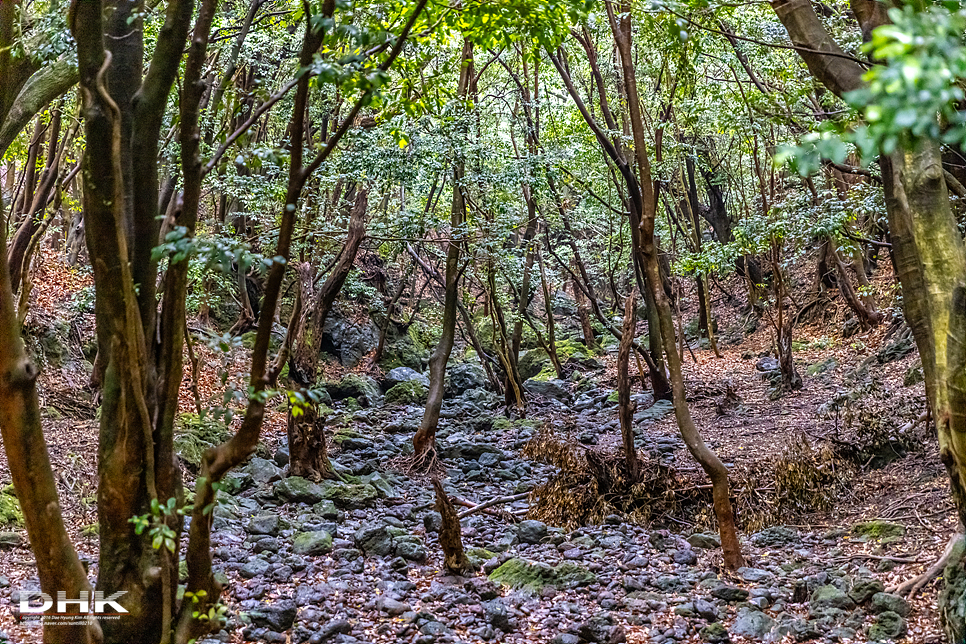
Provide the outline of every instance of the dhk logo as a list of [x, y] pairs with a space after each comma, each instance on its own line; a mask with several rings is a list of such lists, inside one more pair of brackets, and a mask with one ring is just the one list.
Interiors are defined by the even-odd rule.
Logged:
[[[87, 614], [91, 612], [91, 604], [93, 604], [93, 614], [126, 614], [129, 612], [117, 601], [129, 591], [116, 592], [105, 598], [103, 591], [80, 591], [78, 599], [67, 599], [65, 591], [57, 591], [56, 614]], [[21, 591], [19, 608], [21, 614], [44, 614], [54, 606], [54, 599], [48, 594], [38, 591]], [[38, 596], [43, 603], [37, 605], [31, 605], [29, 600]], [[77, 613], [68, 613], [68, 606], [77, 606]], [[107, 610], [110, 606], [114, 610]]]

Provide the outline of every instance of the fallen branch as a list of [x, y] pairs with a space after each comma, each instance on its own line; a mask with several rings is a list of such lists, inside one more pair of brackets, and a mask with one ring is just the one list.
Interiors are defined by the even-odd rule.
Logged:
[[[528, 498], [530, 493], [528, 492], [506, 497], [500, 497], [478, 504], [474, 504], [468, 501], [454, 497], [453, 501], [458, 504], [470, 508], [458, 514], [460, 520], [478, 512], [482, 512], [493, 506], [510, 503]], [[503, 516], [496, 511], [491, 511], [486, 514], [494, 514], [498, 516]]]
[[944, 551], [937, 561], [928, 569], [920, 575], [895, 586], [887, 589], [887, 592], [902, 596], [912, 596], [919, 592], [925, 585], [940, 574], [945, 567], [957, 542], [965, 537], [962, 531], [957, 531], [951, 537]]

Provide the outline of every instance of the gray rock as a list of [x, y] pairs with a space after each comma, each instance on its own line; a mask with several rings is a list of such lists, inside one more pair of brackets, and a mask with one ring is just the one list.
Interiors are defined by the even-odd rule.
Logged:
[[783, 526], [771, 526], [756, 533], [751, 536], [751, 542], [755, 545], [761, 547], [772, 547], [788, 545], [801, 542], [801, 538], [797, 530]]
[[278, 499], [284, 502], [288, 502], [314, 504], [323, 500], [325, 496], [321, 487], [317, 484], [304, 478], [296, 476], [292, 476], [284, 479], [276, 484], [274, 489], [275, 495]]
[[19, 547], [24, 544], [24, 539], [21, 534], [14, 532], [0, 532], [0, 549], [5, 549]]
[[874, 624], [870, 627], [868, 635], [871, 641], [895, 640], [902, 637], [906, 634], [907, 628], [906, 620], [900, 615], [892, 611], [885, 611], [878, 615]]
[[323, 531], [305, 532], [298, 533], [293, 540], [292, 550], [295, 554], [302, 555], [317, 556], [331, 552], [333, 543], [332, 537], [329, 532], [322, 530]]
[[384, 612], [391, 616], [395, 616], [400, 615], [411, 610], [411, 607], [407, 604], [396, 600], [389, 597], [381, 596], [376, 603], [378, 609], [382, 612]]
[[486, 385], [486, 376], [481, 366], [477, 364], [463, 363], [458, 363], [447, 367], [446, 372], [446, 391], [449, 396], [457, 396], [470, 389], [480, 388]]
[[741, 602], [747, 600], [750, 591], [737, 587], [724, 584], [714, 588], [711, 592], [712, 596], [730, 602]]
[[320, 639], [324, 640], [332, 637], [338, 634], [347, 634], [351, 633], [352, 629], [351, 623], [346, 620], [341, 618], [332, 620], [323, 625], [319, 631]]
[[532, 378], [525, 381], [523, 384], [524, 389], [532, 395], [554, 400], [567, 401], [570, 399], [570, 394], [566, 388], [567, 382], [558, 379], [546, 380], [537, 380]]
[[694, 551], [688, 548], [674, 551], [672, 555], [672, 560], [676, 563], [691, 566], [697, 564], [698, 558]]
[[386, 377], [387, 388], [403, 383], [413, 381], [417, 382], [428, 388], [430, 384], [429, 378], [413, 369], [406, 367], [397, 367], [389, 371]]
[[281, 525], [280, 520], [277, 514], [263, 513], [254, 516], [249, 520], [245, 527], [246, 532], [255, 535], [261, 535], [276, 536], [280, 533]]
[[774, 574], [770, 572], [761, 569], [746, 567], [738, 568], [737, 574], [746, 582], [755, 583], [769, 582], [774, 579]]
[[871, 578], [861, 578], [854, 581], [851, 589], [848, 594], [856, 604], [863, 604], [870, 600], [875, 594], [884, 592], [884, 584], [877, 579]]
[[840, 589], [830, 584], [816, 588], [811, 597], [809, 604], [810, 610], [825, 608], [833, 608], [845, 610], [850, 610], [855, 608], [855, 602], [844, 592]]
[[723, 625], [718, 622], [714, 622], [701, 629], [700, 636], [703, 640], [712, 644], [723, 644], [731, 641], [728, 632]]
[[380, 556], [386, 556], [392, 553], [394, 548], [393, 538], [385, 524], [369, 524], [361, 527], [354, 533], [354, 541], [365, 554]]
[[272, 568], [272, 565], [267, 561], [260, 557], [255, 557], [248, 562], [241, 568], [239, 570], [239, 575], [245, 579], [252, 579], [265, 576]]
[[886, 612], [892, 612], [896, 613], [902, 617], [908, 616], [910, 609], [908, 602], [900, 596], [883, 592], [878, 592], [873, 595], [871, 605], [869, 610], [874, 614]]
[[266, 484], [281, 479], [282, 475], [282, 470], [273, 462], [263, 458], [257, 457], [253, 457], [242, 471], [250, 475], [257, 484]]
[[526, 520], [517, 525], [517, 536], [520, 542], [528, 544], [536, 544], [541, 543], [548, 533], [548, 528], [544, 523], [534, 520]]
[[323, 344], [331, 346], [336, 348], [338, 359], [343, 366], [350, 368], [357, 366], [361, 362], [362, 357], [373, 351], [378, 344], [379, 328], [370, 320], [366, 320], [361, 324], [347, 318], [337, 305], [330, 312], [323, 326]]
[[262, 604], [257, 608], [248, 612], [253, 624], [257, 626], [268, 628], [277, 632], [281, 632], [289, 629], [294, 623], [297, 611], [296, 603], [289, 599], [280, 599], [270, 604]]
[[710, 622], [714, 621], [718, 618], [717, 610], [713, 604], [704, 599], [699, 598], [694, 600], [693, 605], [694, 611], [702, 618]]
[[743, 609], [739, 613], [737, 618], [731, 628], [730, 633], [733, 635], [740, 636], [756, 640], [762, 639], [773, 627], [775, 622], [771, 617], [761, 611], [755, 610]]
[[687, 538], [687, 542], [694, 548], [709, 549], [715, 549], [720, 547], [720, 539], [717, 535], [713, 535], [700, 533], [696, 533], [691, 535]]
[[483, 602], [482, 605], [487, 623], [494, 628], [505, 632], [509, 632], [513, 630], [506, 605], [501, 599], [495, 599]]

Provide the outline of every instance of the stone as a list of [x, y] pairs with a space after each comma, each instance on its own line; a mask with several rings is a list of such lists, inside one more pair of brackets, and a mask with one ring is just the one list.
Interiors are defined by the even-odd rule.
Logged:
[[747, 600], [750, 594], [748, 590], [733, 586], [722, 584], [711, 591], [712, 596], [730, 602], [741, 602]]
[[855, 524], [852, 528], [852, 533], [865, 540], [879, 539], [880, 540], [889, 539], [893, 540], [904, 535], [906, 530], [905, 526], [900, 524], [881, 520], [874, 520]]
[[418, 381], [407, 381], [395, 385], [388, 390], [385, 395], [385, 403], [388, 405], [420, 405], [426, 402], [428, 395], [428, 386]]
[[716, 608], [712, 603], [702, 598], [694, 599], [693, 606], [694, 611], [702, 618], [710, 622], [716, 621], [718, 617]]
[[554, 400], [567, 401], [570, 399], [570, 394], [566, 388], [567, 384], [565, 381], [557, 379], [545, 380], [540, 380], [532, 378], [525, 381], [523, 384], [524, 389], [532, 395]]
[[382, 596], [377, 599], [376, 605], [379, 610], [391, 616], [397, 616], [402, 614], [411, 610], [411, 607], [407, 604], [391, 598], [389, 597]]
[[331, 552], [333, 545], [333, 539], [329, 532], [322, 530], [323, 531], [305, 532], [298, 533], [293, 540], [292, 551], [296, 554], [300, 555], [317, 556]]
[[597, 580], [596, 576], [587, 569], [572, 562], [566, 561], [554, 567], [542, 562], [536, 562], [525, 560], [521, 558], [511, 558], [490, 573], [489, 580], [512, 588], [538, 594], [545, 586], [553, 586], [559, 588], [572, 588], [587, 585]]
[[749, 638], [753, 640], [761, 640], [773, 627], [775, 622], [770, 616], [758, 610], [742, 609], [739, 613], [737, 618], [731, 628], [730, 633], [734, 635]]
[[691, 535], [687, 538], [687, 542], [694, 548], [709, 549], [715, 549], [720, 547], [720, 539], [717, 535], [713, 535], [700, 533], [696, 533]]
[[812, 594], [809, 603], [810, 610], [828, 608], [832, 608], [844, 610], [851, 610], [855, 608], [855, 602], [845, 592], [833, 585], [830, 584], [817, 587]]
[[697, 564], [698, 558], [694, 551], [688, 548], [674, 551], [672, 555], [672, 560], [676, 563], [691, 566]]
[[276, 484], [274, 489], [275, 495], [280, 501], [287, 502], [313, 504], [323, 500], [325, 498], [322, 487], [317, 484], [302, 477], [294, 476], [290, 476], [280, 481]]
[[324, 640], [330, 638], [338, 634], [343, 634], [347, 635], [351, 633], [352, 629], [351, 623], [347, 619], [338, 618], [330, 621], [323, 625], [319, 631], [320, 640]]
[[537, 544], [541, 543], [548, 533], [548, 528], [544, 523], [534, 520], [526, 520], [517, 525], [517, 537], [521, 543], [532, 544]]
[[797, 530], [784, 526], [771, 526], [752, 535], [750, 539], [753, 544], [759, 547], [771, 547], [786, 546], [792, 544], [799, 543], [801, 538]]
[[329, 481], [320, 488], [320, 500], [324, 498], [333, 502], [339, 507], [347, 510], [362, 509], [372, 504], [379, 496], [378, 490], [372, 485], [368, 483], [345, 483]]
[[741, 579], [747, 582], [754, 583], [762, 583], [769, 582], [774, 579], [774, 574], [770, 572], [760, 569], [747, 567], [743, 567], [736, 570]]
[[623, 627], [619, 625], [613, 625], [609, 616], [602, 615], [593, 617], [589, 620], [577, 626], [577, 636], [581, 642], [586, 642], [602, 644], [617, 644], [622, 642], [626, 642], [626, 633]]
[[274, 462], [255, 456], [242, 471], [251, 476], [255, 483], [260, 484], [267, 484], [278, 480], [282, 478], [282, 471]]
[[477, 364], [463, 363], [448, 366], [446, 372], [446, 393], [451, 396], [457, 396], [470, 389], [481, 388], [487, 384], [486, 375], [481, 366]]
[[775, 371], [779, 370], [779, 363], [776, 358], [769, 356], [764, 356], [757, 361], [755, 365], [756, 370], [763, 373]]
[[896, 640], [906, 635], [907, 627], [906, 620], [900, 615], [892, 611], [886, 611], [877, 615], [875, 623], [870, 628], [868, 634], [870, 641]]
[[878, 592], [873, 595], [871, 604], [869, 610], [874, 614], [878, 614], [884, 612], [893, 612], [903, 617], [907, 617], [910, 611], [910, 606], [907, 601], [900, 596], [883, 592]]
[[338, 520], [339, 518], [340, 512], [334, 503], [328, 499], [324, 499], [313, 506], [313, 512], [324, 519], [331, 520]]
[[354, 534], [354, 541], [365, 554], [380, 556], [386, 556], [392, 553], [394, 549], [393, 538], [385, 524], [371, 524], [360, 527]]
[[714, 622], [702, 628], [699, 634], [702, 640], [711, 644], [723, 644], [731, 641], [727, 630], [720, 622]]
[[296, 603], [289, 599], [280, 599], [270, 604], [266, 603], [262, 604], [257, 608], [249, 611], [248, 614], [254, 625], [271, 629], [273, 631], [280, 632], [288, 630], [294, 623], [297, 611]]
[[361, 362], [363, 357], [372, 352], [378, 346], [379, 329], [373, 321], [369, 319], [359, 323], [345, 315], [340, 306], [335, 306], [328, 315], [323, 326], [322, 346], [334, 347], [333, 352], [345, 368], [353, 368]]
[[0, 549], [5, 549], [19, 547], [24, 544], [24, 539], [21, 534], [14, 532], [0, 532]]
[[439, 532], [442, 525], [442, 518], [439, 512], [431, 511], [423, 516], [423, 524], [427, 533]]
[[506, 605], [501, 599], [493, 599], [482, 603], [485, 618], [488, 624], [494, 628], [505, 632], [509, 632], [513, 630]]
[[267, 561], [260, 557], [255, 557], [248, 562], [239, 569], [239, 575], [245, 579], [252, 579], [265, 576], [272, 568], [272, 565]]
[[550, 358], [542, 348], [536, 348], [528, 351], [521, 356], [518, 363], [518, 369], [520, 376], [523, 380], [527, 380], [540, 374], [544, 368], [551, 364]]
[[430, 384], [429, 378], [413, 369], [408, 367], [396, 367], [388, 372], [386, 376], [386, 383], [388, 388], [391, 388], [402, 383], [411, 382], [417, 382], [428, 388]]
[[382, 401], [378, 384], [373, 378], [363, 375], [349, 373], [336, 383], [329, 382], [324, 386], [333, 400], [342, 400], [353, 397], [362, 407], [371, 407], [379, 405]]
[[883, 583], [877, 579], [873, 578], [859, 578], [854, 581], [849, 593], [850, 598], [857, 604], [863, 604], [870, 600], [876, 593], [884, 592], [885, 588]]
[[278, 536], [281, 528], [281, 523], [277, 514], [266, 513], [261, 513], [250, 518], [245, 527], [245, 531], [254, 535], [259, 535]]

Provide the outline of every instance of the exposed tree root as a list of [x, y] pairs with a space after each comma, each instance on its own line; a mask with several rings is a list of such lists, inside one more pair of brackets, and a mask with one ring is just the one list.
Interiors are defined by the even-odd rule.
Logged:
[[952, 535], [947, 545], [939, 559], [928, 569], [920, 575], [895, 586], [887, 588], [887, 592], [902, 596], [913, 596], [919, 592], [922, 588], [941, 573], [945, 567], [957, 542], [964, 537], [962, 526]]

